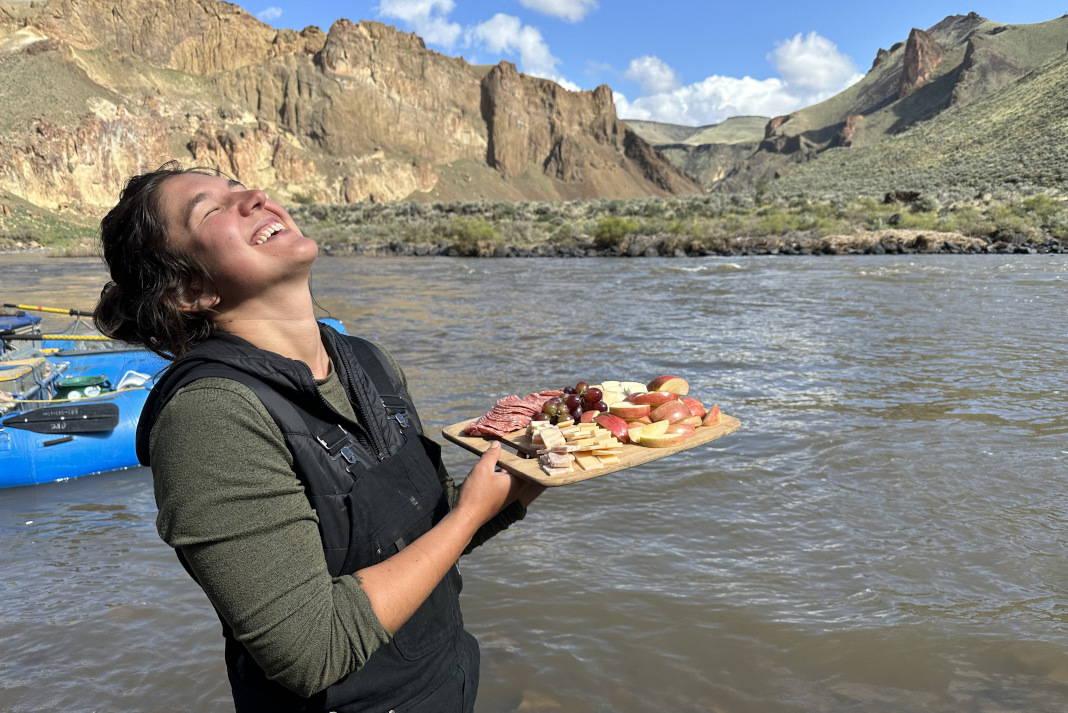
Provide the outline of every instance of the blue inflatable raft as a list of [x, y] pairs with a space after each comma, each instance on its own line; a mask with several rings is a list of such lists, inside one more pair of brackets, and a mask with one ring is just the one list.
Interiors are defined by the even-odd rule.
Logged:
[[[135, 441], [136, 426], [150, 389], [169, 362], [147, 350], [131, 348], [90, 335], [57, 334], [43, 335], [36, 331], [40, 316], [20, 314], [0, 318], [0, 488], [44, 483], [136, 466]], [[344, 326], [335, 319], [321, 320], [344, 333]]]

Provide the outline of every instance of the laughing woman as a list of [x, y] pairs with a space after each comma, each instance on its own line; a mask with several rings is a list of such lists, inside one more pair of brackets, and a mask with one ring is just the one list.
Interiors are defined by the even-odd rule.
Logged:
[[478, 646], [464, 629], [459, 606], [459, 557], [520, 518], [541, 488], [494, 469], [499, 448], [490, 448], [458, 488], [441, 465], [440, 448], [425, 436], [402, 373], [388, 353], [366, 340], [341, 335], [316, 321], [308, 279], [318, 246], [301, 232], [286, 211], [262, 193], [216, 175], [169, 165], [129, 180], [116, 207], [101, 222], [104, 256], [112, 274], [94, 314], [100, 330], [118, 339], [143, 345], [175, 361], [153, 390], [138, 427], [138, 456], [153, 471], [159, 534], [206, 593], [222, 622], [228, 674], [237, 711], [472, 711], [478, 682]]

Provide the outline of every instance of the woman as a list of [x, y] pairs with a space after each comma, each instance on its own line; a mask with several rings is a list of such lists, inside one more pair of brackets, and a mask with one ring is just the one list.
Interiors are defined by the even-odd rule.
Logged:
[[278, 204], [232, 180], [172, 164], [129, 180], [116, 207], [101, 222], [104, 256], [112, 274], [94, 314], [99, 328], [112, 337], [144, 345], [176, 361], [154, 387], [138, 429], [138, 457], [153, 470], [159, 533], [211, 600], [223, 624], [228, 672], [237, 711], [471, 711], [478, 680], [478, 646], [463, 627], [458, 605], [458, 557], [519, 518], [542, 488], [494, 469], [500, 446], [489, 449], [458, 489], [441, 466], [440, 448], [424, 436], [402, 374], [388, 354], [366, 340], [343, 336], [315, 321], [308, 277], [318, 249]]

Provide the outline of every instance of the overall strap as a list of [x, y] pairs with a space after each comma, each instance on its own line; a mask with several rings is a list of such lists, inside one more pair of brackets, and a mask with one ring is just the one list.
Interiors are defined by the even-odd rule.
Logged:
[[327, 453], [332, 460], [343, 459], [350, 474], [358, 478], [368, 464], [360, 463], [358, 441], [342, 425], [318, 418], [305, 409], [296, 407], [292, 402], [259, 378], [228, 365], [216, 363], [207, 363], [199, 366], [196, 370], [181, 377], [175, 384], [174, 392], [194, 381], [205, 378], [221, 378], [235, 381], [249, 388], [261, 402], [284, 435], [301, 424], [314, 439]]

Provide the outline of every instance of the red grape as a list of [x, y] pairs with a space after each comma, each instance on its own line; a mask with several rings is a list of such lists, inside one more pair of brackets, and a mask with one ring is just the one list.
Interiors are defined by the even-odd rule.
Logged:
[[603, 397], [602, 389], [595, 387], [588, 387], [582, 397], [586, 403], [598, 403]]
[[589, 383], [581, 381], [576, 384], [575, 388], [575, 392], [581, 396], [585, 395], [586, 391], [589, 387]]
[[607, 404], [602, 400], [592, 404], [591, 408], [601, 412], [607, 412], [608, 408]]

